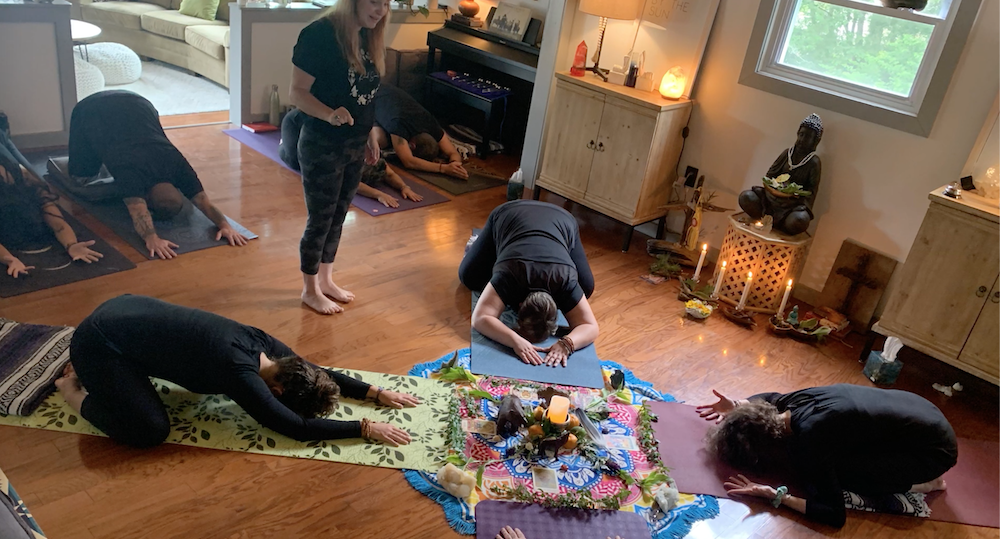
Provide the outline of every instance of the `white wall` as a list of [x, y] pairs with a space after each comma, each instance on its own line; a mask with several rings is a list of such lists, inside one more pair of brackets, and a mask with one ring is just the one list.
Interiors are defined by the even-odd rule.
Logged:
[[[56, 44], [54, 23], [32, 22], [5, 23], [0, 23], [0, 51], [6, 51], [0, 57], [0, 89], [0, 107], [9, 117], [13, 136], [64, 131], [63, 112]], [[14, 55], [13, 51], [23, 51]]]
[[[695, 93], [696, 104], [690, 123], [691, 132], [679, 167], [697, 166], [706, 177], [706, 186], [719, 194], [716, 204], [738, 209], [737, 196], [743, 190], [757, 184], [775, 157], [793, 143], [798, 123], [812, 111], [822, 115], [825, 131], [818, 151], [823, 163], [822, 181], [815, 207], [814, 240], [800, 284], [818, 290], [822, 288], [843, 240], [850, 238], [904, 262], [928, 205], [927, 192], [958, 177], [1000, 86], [1000, 0], [985, 0], [957, 67], [931, 135], [924, 138], [821, 109], [737, 84], [758, 5], [755, 0], [723, 0], [713, 29]], [[715, 248], [722, 244], [726, 217], [722, 214], [707, 214], [703, 237]]]

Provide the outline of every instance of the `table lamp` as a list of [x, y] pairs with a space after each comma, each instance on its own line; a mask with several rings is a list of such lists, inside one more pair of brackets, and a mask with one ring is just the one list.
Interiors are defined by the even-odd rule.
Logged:
[[592, 58], [594, 65], [586, 70], [592, 71], [606, 82], [608, 79], [607, 74], [608, 70], [599, 67], [599, 60], [604, 36], [607, 25], [608, 19], [627, 20], [632, 21], [638, 16], [641, 3], [639, 0], [581, 0], [579, 10], [584, 13], [600, 17], [599, 22], [599, 35], [596, 49]]

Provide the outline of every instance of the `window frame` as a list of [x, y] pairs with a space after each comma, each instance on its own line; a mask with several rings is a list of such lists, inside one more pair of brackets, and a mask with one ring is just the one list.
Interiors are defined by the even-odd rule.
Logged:
[[[925, 137], [929, 136], [951, 79], [983, 0], [953, 0], [948, 17], [935, 25], [935, 35], [940, 29], [948, 32], [944, 39], [932, 35], [909, 96], [901, 96], [780, 64], [777, 59], [788, 35], [798, 0], [761, 0], [739, 79], [740, 84], [896, 129]], [[886, 8], [845, 0], [816, 0], [829, 4], [875, 13], [886, 14]], [[893, 14], [903, 18], [925, 22], [927, 17], [908, 14]]]

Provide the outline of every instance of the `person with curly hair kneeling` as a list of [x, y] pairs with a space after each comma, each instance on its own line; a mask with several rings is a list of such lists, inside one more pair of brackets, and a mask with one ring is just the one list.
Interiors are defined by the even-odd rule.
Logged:
[[941, 411], [929, 401], [913, 393], [844, 384], [804, 389], [787, 394], [762, 393], [745, 400], [732, 400], [717, 392], [718, 402], [696, 408], [703, 418], [720, 422], [706, 437], [707, 448], [726, 464], [749, 473], [778, 474], [794, 472], [804, 488], [805, 498], [788, 495], [786, 487], [775, 487], [750, 481], [743, 475], [732, 477], [723, 485], [730, 494], [765, 498], [775, 506], [785, 505], [816, 521], [839, 527], [844, 525], [846, 518], [843, 490], [866, 496], [878, 496], [909, 492], [928, 492], [947, 488], [942, 475], [956, 464], [958, 455], [957, 440], [953, 429]]
[[170, 432], [170, 418], [149, 377], [171, 381], [195, 393], [227, 395], [263, 426], [299, 441], [323, 440], [362, 437], [396, 446], [410, 443], [410, 434], [388, 423], [324, 420], [337, 406], [340, 395], [356, 399], [369, 399], [394, 408], [413, 407], [421, 402], [413, 395], [388, 391], [306, 362], [288, 347], [261, 330], [200, 310], [174, 305], [150, 297], [123, 295], [103, 303], [77, 327], [70, 344], [71, 363], [56, 384], [70, 406], [97, 428], [120, 443], [136, 447], [153, 447], [165, 441]]

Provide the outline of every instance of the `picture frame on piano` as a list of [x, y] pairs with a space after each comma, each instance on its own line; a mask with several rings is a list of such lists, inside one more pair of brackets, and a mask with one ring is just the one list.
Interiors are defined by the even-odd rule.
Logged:
[[[543, 25], [541, 20], [532, 17], [529, 21], [526, 32], [520, 41], [526, 45], [534, 48], [538, 48], [541, 42]], [[485, 20], [485, 25], [487, 30], [497, 10], [496, 6], [491, 8]]]
[[491, 16], [486, 27], [488, 32], [514, 41], [521, 42], [524, 38], [529, 26], [531, 19], [531, 12], [530, 8], [509, 4], [501, 1], [496, 8], [491, 9]]

